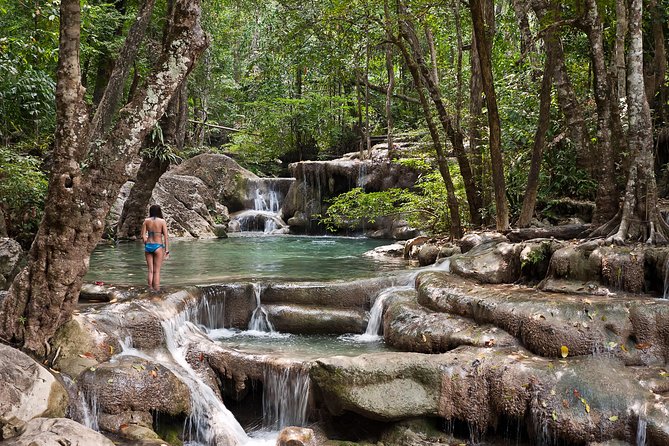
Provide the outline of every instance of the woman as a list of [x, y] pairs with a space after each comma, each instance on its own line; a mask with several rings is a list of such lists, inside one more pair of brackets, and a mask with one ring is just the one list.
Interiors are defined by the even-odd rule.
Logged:
[[148, 268], [148, 285], [151, 291], [159, 291], [160, 287], [160, 271], [164, 259], [169, 256], [168, 235], [166, 222], [163, 218], [162, 212], [159, 205], [151, 205], [149, 211], [149, 217], [144, 220], [141, 231], [145, 248], [145, 255]]

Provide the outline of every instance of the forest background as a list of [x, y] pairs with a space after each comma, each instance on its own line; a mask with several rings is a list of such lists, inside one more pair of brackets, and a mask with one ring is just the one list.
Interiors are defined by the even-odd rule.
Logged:
[[[410, 155], [426, 172], [418, 189], [368, 195], [356, 190], [336, 201], [326, 222], [335, 227], [342, 217], [357, 217], [355, 210], [382, 213], [397, 207], [415, 216], [413, 223], [434, 231], [461, 235], [464, 227], [495, 223], [502, 230], [510, 224], [528, 225], [536, 207], [527, 196], [538, 202], [538, 211], [548, 211], [553, 199], [598, 200], [596, 222], [604, 224], [616, 215], [635, 148], [630, 146], [627, 88], [630, 48], [629, 11], [625, 0], [552, 2], [544, 1], [375, 1], [271, 2], [210, 0], [203, 3], [203, 26], [212, 41], [183, 86], [180, 110], [172, 110], [178, 135], [157, 124], [144, 144], [144, 156], [173, 162], [207, 151], [223, 152], [260, 175], [287, 175], [286, 164], [300, 160], [334, 158], [346, 152], [370, 149], [373, 135], [422, 142], [424, 149]], [[55, 96], [60, 1], [5, 1], [0, 10], [0, 207], [7, 233], [28, 247], [41, 219], [56, 121]], [[87, 102], [92, 110], [98, 106], [128, 29], [145, 3], [131, 0], [107, 1], [82, 1], [81, 67]], [[669, 160], [667, 58], [669, 1], [645, 1], [642, 19], [644, 88], [651, 112], [654, 173], [660, 180], [660, 195], [666, 195], [666, 164]], [[169, 3], [158, 0], [124, 86], [122, 96], [128, 101], [156, 61], [164, 36]], [[482, 11], [478, 41], [474, 12]], [[486, 71], [491, 73], [492, 86], [485, 86]]]

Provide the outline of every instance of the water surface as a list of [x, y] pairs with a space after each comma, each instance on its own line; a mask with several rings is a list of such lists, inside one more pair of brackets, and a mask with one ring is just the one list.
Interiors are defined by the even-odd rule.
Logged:
[[[321, 281], [364, 278], [406, 268], [405, 262], [400, 260], [395, 261], [381, 260], [363, 256], [365, 252], [390, 242], [376, 239], [339, 237], [234, 235], [226, 239], [173, 240], [170, 244], [170, 259], [164, 263], [161, 276], [161, 285], [205, 284], [226, 281], [269, 279], [292, 281]], [[123, 242], [113, 246], [100, 244], [91, 255], [89, 272], [85, 278], [86, 282], [101, 282], [118, 285], [142, 285], [146, 283], [146, 265], [142, 242]]]
[[254, 355], [261, 354], [303, 360], [313, 360], [318, 358], [336, 356], [357, 356], [362, 354], [389, 351], [394, 350], [385, 345], [381, 337], [375, 342], [359, 342], [353, 335], [344, 335], [337, 337], [325, 335], [305, 335], [289, 334], [273, 332], [269, 333], [220, 329], [209, 331], [209, 337], [227, 348], [233, 349], [239, 352]]

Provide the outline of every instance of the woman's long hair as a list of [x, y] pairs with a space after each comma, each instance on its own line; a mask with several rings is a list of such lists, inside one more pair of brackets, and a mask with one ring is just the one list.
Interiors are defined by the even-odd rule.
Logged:
[[158, 205], [151, 205], [149, 209], [149, 217], [154, 218], [163, 218], [161, 207]]

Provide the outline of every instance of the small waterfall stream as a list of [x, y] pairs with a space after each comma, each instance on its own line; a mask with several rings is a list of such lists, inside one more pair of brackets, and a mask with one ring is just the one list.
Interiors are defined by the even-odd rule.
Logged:
[[298, 365], [278, 369], [267, 364], [263, 371], [264, 376], [263, 399], [263, 427], [277, 431], [288, 426], [305, 426], [307, 422], [307, 413], [310, 390], [310, 381], [308, 372]]
[[251, 320], [249, 321], [248, 330], [250, 331], [270, 333], [275, 332], [275, 330], [268, 316], [266, 309], [261, 305], [261, 297], [262, 289], [261, 285], [257, 283], [253, 283], [253, 290], [256, 301], [256, 307], [252, 314]]
[[[237, 221], [242, 232], [262, 232], [266, 234], [270, 234], [279, 231], [287, 226], [281, 218], [279, 214], [283, 197], [287, 191], [287, 185], [291, 183], [294, 179], [280, 178], [259, 178], [252, 181], [249, 185], [246, 203], [247, 209], [239, 212], [232, 216], [233, 220]], [[249, 208], [252, 204], [253, 208]]]

